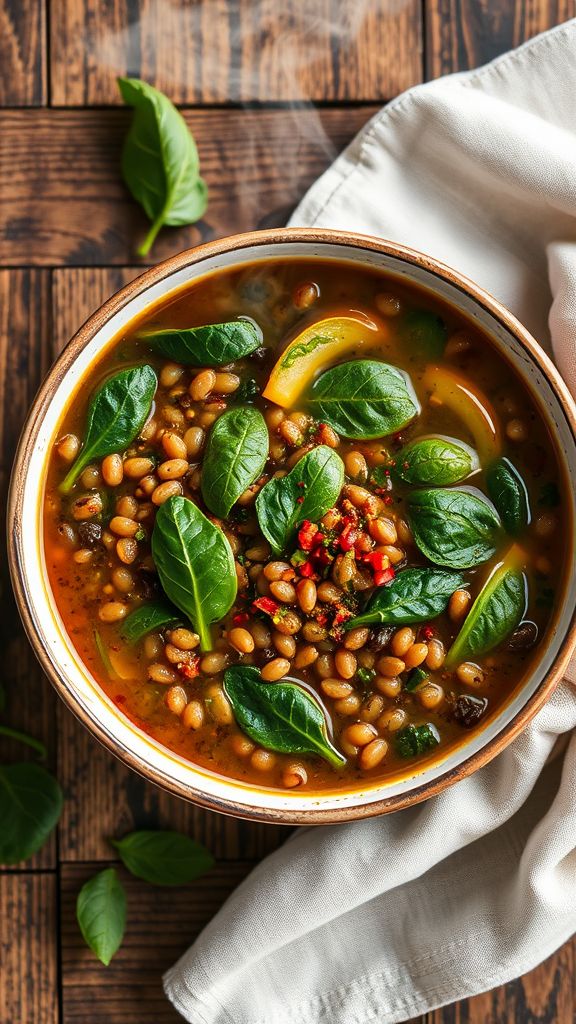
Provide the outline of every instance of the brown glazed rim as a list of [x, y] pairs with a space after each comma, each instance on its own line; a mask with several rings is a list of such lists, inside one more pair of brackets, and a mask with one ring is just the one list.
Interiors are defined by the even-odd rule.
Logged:
[[288, 824], [314, 824], [340, 822], [374, 816], [408, 807], [438, 794], [454, 783], [470, 775], [505, 749], [533, 718], [560, 682], [576, 642], [576, 609], [572, 614], [565, 641], [544, 679], [525, 704], [492, 740], [457, 766], [408, 792], [358, 806], [324, 809], [317, 806], [306, 810], [268, 809], [210, 795], [166, 776], [126, 749], [119, 749], [118, 741], [82, 707], [52, 663], [34, 626], [23, 571], [18, 558], [18, 540], [22, 514], [24, 483], [29, 456], [34, 448], [39, 428], [56, 389], [79, 354], [105, 324], [132, 299], [178, 270], [209, 258], [251, 247], [284, 243], [303, 243], [339, 245], [384, 254], [425, 270], [455, 287], [472, 298], [513, 335], [533, 362], [537, 364], [555, 393], [576, 442], [576, 407], [568, 390], [552, 362], [529, 333], [511, 313], [488, 293], [458, 272], [428, 256], [405, 246], [375, 237], [325, 229], [286, 228], [240, 234], [213, 241], [183, 252], [146, 271], [103, 304], [86, 322], [68, 344], [48, 374], [35, 399], [23, 430], [13, 466], [8, 505], [8, 552], [11, 577], [21, 618], [40, 664], [62, 699], [81, 721], [112, 753], [145, 778], [178, 796], [212, 810], [248, 819]]

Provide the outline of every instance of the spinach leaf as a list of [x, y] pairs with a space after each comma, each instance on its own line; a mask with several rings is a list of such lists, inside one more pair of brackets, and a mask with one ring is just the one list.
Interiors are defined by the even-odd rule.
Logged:
[[138, 336], [143, 340], [149, 342], [154, 350], [179, 363], [199, 367], [224, 365], [243, 358], [262, 345], [262, 332], [255, 322], [247, 318], [242, 318], [235, 321], [201, 326], [191, 328], [144, 332]]
[[314, 417], [327, 422], [344, 437], [354, 439], [373, 439], [399, 431], [420, 413], [420, 407], [408, 376], [400, 370], [386, 363], [372, 360], [355, 360], [338, 365], [322, 374], [314, 383], [308, 395], [307, 404]]
[[430, 670], [426, 668], [418, 667], [411, 671], [404, 684], [404, 690], [408, 692], [413, 692], [430, 677]]
[[404, 346], [408, 352], [415, 352], [430, 359], [440, 358], [443, 354], [447, 338], [447, 331], [443, 321], [439, 316], [431, 312], [422, 310], [413, 310], [403, 316], [399, 325], [399, 334]]
[[30, 857], [40, 849], [58, 822], [62, 810], [63, 796], [59, 784], [49, 772], [38, 764], [26, 763], [0, 765], [0, 863], [15, 864]]
[[178, 610], [166, 602], [156, 601], [141, 605], [128, 615], [121, 625], [120, 634], [123, 640], [132, 645], [137, 643], [150, 632], [156, 631], [180, 620], [181, 616]]
[[475, 452], [467, 444], [448, 438], [436, 437], [417, 440], [401, 449], [394, 457], [394, 473], [405, 482], [418, 485], [443, 485], [459, 483], [479, 468], [479, 461]]
[[214, 865], [214, 859], [204, 846], [188, 837], [173, 831], [143, 831], [133, 832], [119, 840], [111, 840], [111, 844], [116, 848], [126, 868], [135, 876], [155, 885], [166, 886], [179, 886], [192, 881], [207, 872]]
[[183, 118], [166, 96], [140, 79], [119, 78], [118, 82], [123, 101], [134, 108], [133, 120], [124, 144], [122, 156], [122, 172], [124, 180], [132, 195], [142, 206], [153, 226], [137, 251], [140, 256], [147, 255], [161, 227], [187, 225], [195, 222], [203, 216], [207, 205], [207, 187], [199, 172], [199, 161], [195, 142]]
[[495, 553], [500, 521], [492, 505], [478, 493], [478, 497], [468, 491], [453, 489], [427, 489], [413, 492], [407, 499], [408, 516], [416, 544], [425, 556], [435, 563], [455, 568], [469, 568], [488, 560]]
[[233, 604], [238, 589], [233, 553], [223, 532], [211, 522], [192, 501], [180, 496], [174, 496], [161, 505], [156, 517], [152, 538], [152, 553], [161, 584], [169, 600], [188, 616], [200, 638], [201, 651], [209, 651], [212, 646], [210, 624], [223, 618]]
[[118, 879], [115, 869], [109, 868], [101, 871], [83, 885], [77, 897], [76, 916], [84, 941], [102, 963], [107, 967], [121, 945], [125, 929], [126, 915], [126, 895], [123, 887]]
[[345, 764], [345, 758], [332, 744], [328, 738], [325, 716], [320, 706], [312, 696], [299, 686], [291, 682], [264, 683], [258, 670], [254, 667], [235, 665], [227, 669], [224, 675], [224, 689], [231, 703], [238, 725], [252, 739], [267, 749], [283, 753], [294, 753], [318, 755], [327, 761], [332, 767], [337, 768]]
[[86, 436], [82, 449], [60, 487], [61, 493], [68, 493], [82, 471], [91, 461], [125, 449], [138, 435], [149, 415], [157, 384], [157, 377], [151, 366], [143, 365], [123, 370], [108, 379], [97, 389], [90, 402], [88, 410]]
[[209, 509], [217, 516], [225, 518], [242, 493], [262, 474], [268, 455], [269, 440], [268, 429], [260, 411], [252, 407], [241, 406], [229, 410], [216, 420], [209, 435], [202, 466], [201, 487], [204, 500]]
[[260, 395], [261, 389], [257, 382], [254, 378], [248, 378], [243, 380], [237, 390], [233, 393], [232, 400], [236, 403], [241, 404], [254, 402], [256, 398]]
[[325, 446], [318, 446], [305, 455], [285, 477], [271, 479], [261, 490], [256, 499], [256, 512], [260, 527], [276, 554], [284, 550], [293, 539], [298, 525], [307, 519], [315, 521], [323, 516], [337, 501], [344, 482], [344, 467], [341, 458], [331, 449]]
[[417, 725], [409, 725], [397, 734], [395, 742], [396, 751], [402, 758], [409, 758], [417, 756], [427, 752], [439, 744], [440, 738], [437, 728], [431, 723]]
[[461, 573], [432, 568], [410, 568], [399, 571], [391, 582], [376, 589], [366, 608], [362, 614], [348, 621], [345, 625], [345, 629], [353, 628], [359, 625], [384, 624], [404, 625], [426, 621], [439, 615], [444, 611], [453, 592], [462, 586], [463, 580]]
[[525, 529], [530, 521], [529, 499], [527, 489], [521, 476], [512, 463], [506, 458], [500, 458], [488, 468], [486, 476], [488, 493], [500, 516], [505, 529], [511, 536], [516, 536]]
[[476, 599], [469, 612], [457, 637], [447, 655], [444, 665], [445, 669], [452, 669], [462, 662], [482, 656], [497, 646], [517, 627], [525, 612], [527, 603], [526, 579], [522, 571], [504, 562], [491, 576]]

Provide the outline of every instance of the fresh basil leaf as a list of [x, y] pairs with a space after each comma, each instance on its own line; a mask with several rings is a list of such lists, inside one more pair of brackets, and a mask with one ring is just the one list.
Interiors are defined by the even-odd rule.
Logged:
[[440, 358], [443, 354], [447, 338], [447, 330], [441, 317], [431, 312], [422, 310], [413, 310], [403, 316], [399, 325], [399, 334], [406, 351], [425, 356], [430, 359]]
[[394, 473], [405, 482], [417, 485], [447, 485], [461, 482], [479, 467], [479, 460], [472, 448], [462, 442], [442, 437], [435, 437], [417, 440], [401, 449], [394, 457]]
[[0, 725], [0, 735], [16, 741], [28, 746], [36, 751], [40, 760], [45, 760], [47, 756], [47, 751], [44, 743], [27, 734], [20, 731], [4, 725]]
[[307, 401], [310, 410], [316, 419], [325, 421], [346, 438], [357, 439], [372, 439], [398, 432], [420, 413], [420, 407], [408, 376], [402, 371], [386, 363], [372, 360], [355, 360], [335, 366], [318, 377], [310, 390]]
[[135, 199], [141, 204], [152, 225], [150, 231], [137, 251], [140, 256], [147, 255], [161, 227], [193, 224], [203, 216], [207, 205], [207, 187], [199, 172], [199, 160], [195, 142], [183, 118], [164, 94], [139, 79], [118, 78], [118, 82], [123, 101], [134, 108], [133, 119], [122, 151], [122, 172], [125, 183]]
[[151, 366], [143, 365], [123, 370], [108, 379], [97, 389], [90, 402], [88, 410], [86, 435], [83, 447], [60, 487], [61, 493], [68, 493], [84, 468], [92, 461], [123, 450], [137, 437], [149, 415], [157, 384], [157, 377]]
[[268, 429], [261, 413], [256, 408], [243, 406], [230, 409], [216, 420], [209, 435], [202, 466], [201, 487], [204, 500], [209, 509], [217, 516], [225, 518], [242, 493], [261, 475], [268, 457], [269, 440]]
[[41, 848], [58, 822], [62, 808], [63, 796], [58, 782], [46, 769], [36, 764], [27, 762], [4, 765], [0, 765], [0, 863], [15, 864], [29, 858]]
[[404, 625], [426, 621], [439, 615], [444, 611], [453, 592], [463, 585], [463, 576], [459, 573], [433, 568], [410, 568], [399, 571], [391, 582], [375, 590], [364, 612], [344, 624], [345, 629], [354, 628], [359, 625], [382, 624]]
[[253, 740], [267, 749], [282, 753], [293, 753], [317, 755], [326, 760], [332, 767], [337, 768], [345, 764], [345, 758], [332, 744], [328, 738], [325, 716], [318, 702], [301, 687], [292, 682], [264, 683], [258, 670], [250, 666], [235, 665], [227, 669], [224, 675], [224, 689], [231, 703], [238, 725]]
[[411, 671], [404, 684], [404, 690], [407, 692], [413, 692], [430, 677], [430, 669], [418, 667]]
[[298, 525], [307, 519], [315, 521], [323, 516], [338, 500], [344, 481], [344, 467], [341, 458], [331, 449], [326, 446], [318, 446], [305, 455], [285, 477], [271, 479], [260, 491], [256, 499], [256, 511], [260, 527], [276, 554], [287, 548], [293, 539]]
[[491, 576], [476, 599], [469, 612], [457, 637], [447, 655], [444, 665], [445, 669], [451, 669], [463, 662], [480, 657], [501, 643], [515, 630], [525, 613], [527, 602], [527, 590], [526, 579], [523, 572], [504, 563]]
[[157, 513], [152, 536], [152, 553], [161, 584], [169, 600], [189, 618], [200, 637], [201, 651], [211, 650], [212, 644], [210, 625], [224, 617], [234, 602], [237, 590], [237, 580], [232, 550], [223, 532], [208, 519], [191, 500], [176, 495], [161, 505]]
[[123, 887], [118, 879], [115, 869], [109, 868], [101, 871], [83, 885], [77, 897], [76, 916], [84, 941], [100, 961], [107, 967], [121, 945], [124, 934], [126, 918], [126, 895]]
[[199, 367], [224, 365], [243, 358], [262, 345], [262, 332], [255, 322], [247, 318], [241, 318], [235, 321], [201, 326], [185, 329], [174, 329], [144, 332], [138, 336], [142, 339], [149, 342], [154, 350], [179, 363]]
[[111, 844], [116, 848], [126, 868], [135, 876], [155, 885], [164, 886], [179, 886], [192, 881], [207, 872], [214, 865], [214, 859], [205, 847], [185, 835], [172, 831], [143, 831], [133, 832], [119, 840], [111, 840]]
[[122, 639], [130, 645], [134, 645], [151, 632], [160, 630], [167, 626], [180, 620], [181, 616], [178, 610], [166, 602], [156, 601], [141, 605], [128, 615], [121, 625], [120, 632]]
[[493, 502], [501, 518], [505, 529], [511, 536], [516, 536], [526, 528], [530, 521], [529, 497], [524, 481], [512, 463], [506, 458], [500, 458], [489, 467], [486, 476], [488, 494]]
[[398, 733], [396, 737], [395, 744], [396, 751], [402, 758], [409, 758], [417, 756], [427, 752], [439, 744], [440, 740], [440, 736], [436, 727], [431, 723], [417, 725], [409, 725]]
[[500, 521], [491, 504], [478, 493], [478, 497], [468, 491], [453, 489], [427, 489], [413, 492], [407, 499], [408, 516], [415, 542], [422, 553], [432, 562], [454, 568], [469, 568], [486, 561], [495, 553]]

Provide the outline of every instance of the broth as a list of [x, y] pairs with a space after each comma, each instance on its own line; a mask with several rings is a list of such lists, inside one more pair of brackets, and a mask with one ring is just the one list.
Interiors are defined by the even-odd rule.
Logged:
[[[75, 649], [103, 689], [135, 724], [180, 755], [219, 774], [267, 786], [321, 792], [355, 788], [403, 773], [460, 745], [502, 708], [530, 671], [546, 632], [564, 570], [567, 525], [562, 480], [555, 449], [532, 395], [487, 337], [452, 309], [428, 294], [380, 272], [337, 261], [291, 258], [214, 272], [148, 310], [108, 347], [72, 399], [59, 426], [46, 480], [44, 538], [48, 575], [57, 606]], [[150, 546], [155, 519], [163, 505], [183, 495], [224, 532], [239, 588], [231, 607], [208, 628], [212, 650], [199, 651], [199, 626], [178, 604], [173, 620], [130, 643], [121, 634], [134, 610], [164, 597]], [[339, 753], [339, 764], [294, 747], [287, 753], [243, 730], [223, 672], [236, 665], [263, 670], [261, 697], [288, 677], [325, 717], [323, 742]], [[404, 408], [421, 406], [405, 425], [381, 436], [346, 438], [329, 419], [342, 414], [331, 397], [311, 403], [311, 391], [327, 369], [362, 360], [392, 365]], [[121, 369], [147, 364], [159, 377], [152, 413], [138, 435], [112, 454], [92, 459], [65, 494], [61, 485], [85, 437], [89, 403], [100, 385]], [[232, 410], [260, 410], [269, 429], [262, 469], [225, 516], [215, 515], [202, 494], [205, 446], [221, 416]], [[314, 452], [326, 449], [344, 470], [343, 488], [315, 520], [300, 520], [281, 551], [272, 551], [254, 504], [276, 473], [287, 474]], [[231, 322], [258, 326], [263, 338], [252, 352], [225, 365], [188, 366], [158, 353], [147, 334]], [[443, 660], [471, 614], [479, 614], [475, 600], [503, 562], [509, 590], [487, 609], [495, 645], [445, 667]], [[394, 620], [348, 625], [402, 579], [411, 601], [423, 579], [437, 605], [441, 588], [449, 587], [441, 611], [426, 616], [425, 609]], [[462, 568], [462, 547], [438, 560], [429, 547], [446, 549], [470, 528], [461, 522], [470, 512], [481, 519], [473, 537], [475, 563]], [[294, 374], [292, 356], [270, 376], [283, 351], [300, 336], [301, 373]], [[331, 325], [357, 321], [359, 344], [341, 334], [330, 338]], [[382, 407], [366, 399], [354, 408], [354, 416], [378, 420]], [[419, 461], [409, 446], [427, 439], [442, 449], [418, 448]], [[322, 365], [309, 368], [320, 337]], [[458, 458], [471, 469], [454, 482]], [[402, 577], [406, 569], [429, 571], [425, 577]], [[278, 530], [278, 513], [272, 512], [267, 530]], [[460, 504], [447, 510], [446, 493]]]

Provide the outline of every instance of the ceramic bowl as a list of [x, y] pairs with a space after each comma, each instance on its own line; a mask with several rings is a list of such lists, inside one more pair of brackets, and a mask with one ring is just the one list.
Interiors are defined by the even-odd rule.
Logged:
[[136, 315], [207, 271], [278, 257], [329, 257], [384, 270], [435, 293], [476, 323], [506, 355], [532, 391], [554, 438], [567, 483], [573, 532], [575, 495], [569, 481], [576, 477], [576, 408], [553, 364], [521, 324], [495, 299], [455, 271], [413, 250], [375, 238], [322, 230], [286, 229], [245, 234], [219, 240], [179, 254], [145, 273], [104, 304], [77, 333], [49, 373], [31, 409], [16, 456], [9, 501], [9, 553], [12, 578], [23, 622], [42, 666], [66, 704], [105, 746], [144, 777], [177, 795], [222, 812], [269, 821], [306, 824], [350, 820], [398, 809], [429, 797], [478, 769], [504, 748], [529, 722], [560, 680], [575, 643], [576, 574], [572, 555], [574, 536], [566, 537], [566, 573], [563, 595], [534, 669], [496, 716], [457, 749], [392, 781], [371, 782], [361, 789], [324, 795], [279, 791], [220, 777], [192, 764], [156, 742], [130, 722], [107, 697], [79, 659], [67, 635], [47, 583], [41, 529], [45, 469], [55, 431], [67, 402], [97, 356]]

